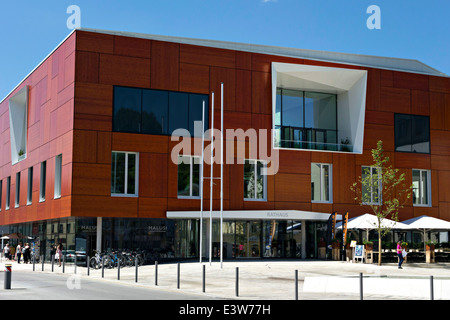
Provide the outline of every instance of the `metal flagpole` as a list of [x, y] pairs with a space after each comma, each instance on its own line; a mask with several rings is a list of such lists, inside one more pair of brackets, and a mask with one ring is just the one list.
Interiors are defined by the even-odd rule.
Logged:
[[212, 263], [212, 218], [213, 196], [213, 162], [214, 140], [214, 92], [212, 92], [212, 100], [211, 131], [211, 160], [210, 167], [211, 165], [210, 176], [210, 226], [209, 245], [209, 258], [210, 266]]
[[223, 156], [224, 152], [223, 143], [223, 139], [224, 135], [223, 134], [224, 130], [223, 123], [223, 88], [223, 81], [221, 84], [221, 176], [220, 203], [220, 256], [220, 260], [221, 268], [223, 268]]
[[203, 231], [203, 200], [204, 194], [203, 196], [204, 175], [203, 171], [204, 171], [204, 132], [205, 110], [205, 101], [203, 101], [202, 118], [202, 140], [201, 161], [201, 173], [200, 171], [201, 177], [200, 185], [201, 199], [200, 221], [200, 236], [199, 247], [200, 245], [199, 252], [199, 262], [202, 263], [202, 249], [203, 237], [202, 239]]

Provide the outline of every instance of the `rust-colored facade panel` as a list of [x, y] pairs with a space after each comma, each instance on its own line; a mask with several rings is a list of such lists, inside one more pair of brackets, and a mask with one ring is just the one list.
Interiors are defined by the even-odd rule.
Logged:
[[167, 43], [153, 40], [151, 50], [151, 87], [155, 89], [177, 91], [179, 90], [179, 44], [173, 43]]
[[150, 59], [122, 56], [118, 56], [107, 54], [100, 54], [99, 71], [99, 83], [104, 84], [137, 87], [150, 88], [150, 70], [151, 66]]

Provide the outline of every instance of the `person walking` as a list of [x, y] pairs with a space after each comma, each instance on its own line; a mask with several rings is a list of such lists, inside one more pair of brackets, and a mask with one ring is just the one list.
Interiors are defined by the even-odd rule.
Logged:
[[57, 252], [58, 258], [59, 267], [61, 267], [61, 263], [62, 255], [63, 246], [61, 242], [60, 242], [57, 247], [56, 254]]
[[20, 264], [21, 257], [22, 253], [22, 244], [20, 241], [16, 248], [16, 259], [18, 264]]
[[402, 252], [402, 245], [401, 247], [402, 242], [400, 241], [398, 241], [397, 244], [397, 248], [398, 264], [398, 268], [401, 269], [402, 269], [402, 265], [404, 258]]
[[29, 243], [25, 243], [25, 245], [22, 250], [23, 254], [24, 263], [27, 264], [30, 262], [30, 255], [31, 257], [30, 252], [31, 251], [30, 248]]

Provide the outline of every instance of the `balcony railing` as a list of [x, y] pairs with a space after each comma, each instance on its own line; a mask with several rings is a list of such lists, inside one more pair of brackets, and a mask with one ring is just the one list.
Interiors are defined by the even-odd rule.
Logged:
[[297, 127], [275, 126], [274, 146], [281, 148], [317, 150], [352, 152], [353, 150], [353, 145], [347, 142], [342, 141], [341, 143], [337, 143], [337, 130], [322, 129], [314, 128], [301, 128]]

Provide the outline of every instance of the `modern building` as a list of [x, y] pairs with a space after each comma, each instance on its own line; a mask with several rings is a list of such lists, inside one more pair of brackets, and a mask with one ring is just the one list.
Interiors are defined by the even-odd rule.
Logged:
[[[47, 254], [50, 244], [62, 242], [67, 249], [91, 252], [96, 249], [145, 249], [150, 259], [199, 258], [202, 237], [202, 256], [209, 256], [209, 240], [213, 256], [218, 257], [220, 236], [220, 185], [223, 184], [223, 258], [255, 257], [316, 258], [319, 239], [325, 236], [331, 212], [356, 216], [368, 211], [355, 202], [350, 186], [367, 167], [375, 177], [378, 173], [372, 165], [371, 151], [380, 139], [394, 165], [407, 174], [408, 182], [414, 184], [414, 198], [399, 212], [400, 221], [424, 214], [450, 220], [450, 77], [416, 60], [380, 57], [141, 34], [81, 29], [75, 30], [0, 102], [0, 224], [4, 233], [18, 232], [31, 237], [42, 254]], [[202, 164], [201, 132], [204, 105], [205, 128], [221, 128], [222, 104], [225, 164], [210, 166], [210, 135], [205, 138]], [[370, 202], [379, 202], [378, 190], [372, 190]], [[212, 197], [210, 192], [211, 170], [214, 178]], [[181, 142], [193, 148], [180, 149]], [[201, 207], [205, 218], [200, 221]]]

